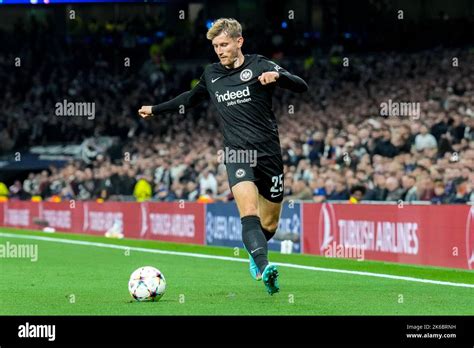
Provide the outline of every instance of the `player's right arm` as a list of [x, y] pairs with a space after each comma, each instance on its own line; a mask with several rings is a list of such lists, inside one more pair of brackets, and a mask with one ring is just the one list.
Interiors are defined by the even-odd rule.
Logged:
[[141, 117], [145, 118], [151, 116], [158, 115], [159, 113], [168, 112], [178, 111], [180, 107], [191, 108], [197, 105], [208, 97], [207, 89], [204, 77], [204, 73], [200, 79], [199, 83], [193, 88], [189, 91], [185, 92], [174, 98], [166, 102], [151, 106], [142, 106], [138, 112]]

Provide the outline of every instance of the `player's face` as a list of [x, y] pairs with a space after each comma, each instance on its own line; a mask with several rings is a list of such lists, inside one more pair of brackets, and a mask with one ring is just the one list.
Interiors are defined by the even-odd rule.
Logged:
[[212, 41], [213, 46], [216, 53], [222, 65], [227, 66], [231, 66], [236, 61], [243, 42], [243, 37], [236, 38], [232, 38], [225, 33], [221, 33], [221, 34], [215, 37]]

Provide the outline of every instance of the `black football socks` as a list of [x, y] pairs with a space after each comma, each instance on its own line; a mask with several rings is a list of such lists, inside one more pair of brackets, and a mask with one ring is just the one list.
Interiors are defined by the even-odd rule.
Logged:
[[261, 228], [261, 229], [267, 241], [268, 242], [275, 234], [276, 233], [272, 233], [262, 227]]
[[262, 273], [265, 268], [268, 264], [268, 254], [267, 241], [265, 236], [261, 229], [260, 218], [254, 215], [246, 216], [241, 218], [242, 228], [242, 236], [243, 242], [248, 252], [249, 252], [260, 271]]

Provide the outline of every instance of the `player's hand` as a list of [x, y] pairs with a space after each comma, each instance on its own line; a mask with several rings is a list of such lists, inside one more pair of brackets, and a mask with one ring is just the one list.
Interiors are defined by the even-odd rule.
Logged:
[[139, 115], [143, 118], [147, 118], [146, 117], [152, 116], [152, 106], [141, 106], [141, 107], [138, 111]]
[[275, 81], [279, 78], [279, 74], [280, 73], [271, 71], [269, 72], [265, 72], [261, 74], [258, 78], [258, 79], [262, 85], [266, 85], [267, 84], [277, 82]]

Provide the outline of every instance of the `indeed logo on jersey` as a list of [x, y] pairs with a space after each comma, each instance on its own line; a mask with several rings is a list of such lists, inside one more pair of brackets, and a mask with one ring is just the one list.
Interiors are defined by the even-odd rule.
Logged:
[[[232, 91], [227, 90], [225, 93], [221, 94], [217, 91], [215, 93], [216, 98], [219, 103], [223, 102], [227, 102], [227, 106], [228, 106], [245, 103], [251, 101], [249, 88], [248, 85], [245, 89], [236, 91]], [[244, 98], [247, 97], [249, 98]]]

